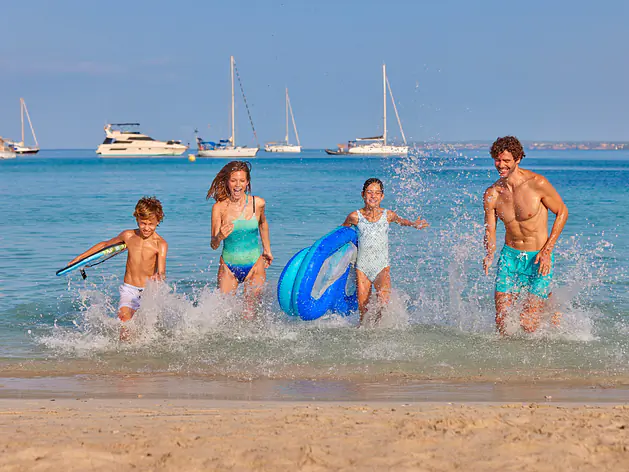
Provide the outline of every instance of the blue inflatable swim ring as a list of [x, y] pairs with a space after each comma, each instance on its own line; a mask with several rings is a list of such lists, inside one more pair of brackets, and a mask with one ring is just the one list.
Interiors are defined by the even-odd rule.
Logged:
[[355, 229], [350, 227], [338, 227], [318, 240], [309, 248], [304, 249], [291, 258], [281, 274], [278, 284], [278, 299], [281, 307], [287, 314], [300, 317], [305, 320], [314, 320], [329, 312], [347, 315], [358, 308], [355, 290], [355, 262], [357, 250], [357, 234]]

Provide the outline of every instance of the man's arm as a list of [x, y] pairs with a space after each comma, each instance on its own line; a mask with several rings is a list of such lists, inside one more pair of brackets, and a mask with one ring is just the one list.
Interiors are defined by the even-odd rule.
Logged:
[[270, 247], [270, 234], [268, 222], [265, 212], [266, 207], [265, 202], [262, 198], [258, 197], [259, 205], [260, 216], [259, 223], [259, 227], [260, 235], [262, 243], [263, 251], [262, 257], [264, 258], [266, 263], [266, 267], [270, 266], [273, 260], [273, 258]]
[[542, 248], [537, 255], [535, 260], [535, 264], [539, 264], [538, 272], [544, 276], [550, 272], [551, 266], [551, 255], [555, 245], [566, 224], [568, 217], [568, 210], [560, 195], [545, 177], [541, 177], [537, 186], [538, 190], [540, 191], [542, 204], [549, 210], [556, 215], [551, 231], [550, 235]]
[[125, 242], [125, 233], [128, 231], [123, 231], [117, 236], [111, 239], [104, 241], [98, 243], [76, 257], [68, 263], [68, 267], [69, 266], [86, 257], [96, 253], [104, 248], [117, 243]]
[[485, 258], [483, 260], [483, 268], [487, 276], [489, 272], [489, 269], [492, 264], [496, 247], [496, 230], [497, 218], [495, 208], [497, 197], [495, 189], [491, 187], [485, 191], [483, 199], [484, 213], [484, 225], [485, 229], [484, 236], [484, 246], [486, 254]]

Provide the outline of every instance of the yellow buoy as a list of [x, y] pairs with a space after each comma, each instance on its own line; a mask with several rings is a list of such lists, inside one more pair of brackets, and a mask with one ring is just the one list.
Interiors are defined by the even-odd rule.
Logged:
[[191, 162], [195, 162], [196, 160], [196, 156], [193, 154], [189, 154], [188, 159]]

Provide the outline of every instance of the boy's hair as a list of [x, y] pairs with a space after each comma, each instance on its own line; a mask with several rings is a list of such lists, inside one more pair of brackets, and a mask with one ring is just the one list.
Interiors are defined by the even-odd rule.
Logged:
[[377, 178], [369, 178], [364, 182], [362, 191], [363, 195], [367, 189], [371, 184], [376, 183], [380, 186], [380, 189], [383, 194], [384, 192], [384, 186], [381, 180]]
[[133, 214], [134, 217], [140, 219], [146, 219], [152, 216], [156, 216], [158, 223], [162, 221], [164, 217], [164, 214], [161, 202], [155, 197], [151, 197], [145, 196], [140, 199], [135, 206], [135, 210]]
[[227, 185], [232, 173], [239, 171], [244, 171], [248, 182], [245, 190], [246, 194], [251, 192], [251, 164], [247, 161], [232, 161], [227, 164], [218, 172], [209, 189], [207, 194], [206, 199], [214, 198], [216, 202], [220, 202], [229, 198], [229, 190]]
[[525, 157], [525, 153], [522, 145], [516, 137], [512, 136], [506, 136], [504, 137], [499, 137], [493, 144], [490, 151], [491, 156], [495, 159], [501, 154], [506, 151], [510, 152], [514, 158], [516, 162], [520, 160]]

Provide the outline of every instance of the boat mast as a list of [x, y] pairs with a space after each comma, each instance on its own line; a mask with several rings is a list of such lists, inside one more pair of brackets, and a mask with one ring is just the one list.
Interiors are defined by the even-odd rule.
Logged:
[[24, 146], [24, 102], [23, 98], [20, 98], [21, 118], [21, 145]]
[[289, 108], [288, 101], [288, 90], [286, 86], [285, 91], [285, 97], [286, 117], [286, 129], [285, 142], [288, 146], [289, 142], [289, 111], [288, 106]]
[[384, 112], [383, 119], [383, 145], [386, 145], [387, 141], [387, 97], [386, 74], [386, 66], [383, 62], [383, 108]]
[[39, 148], [38, 142], [35, 133], [25, 102], [23, 98], [21, 98], [22, 116], [22, 145], [24, 145], [24, 126], [23, 113], [25, 112], [27, 117], [33, 138], [35, 142], [36, 147]]
[[[287, 89], [286, 90], [287, 105], [290, 112], [290, 113], [294, 130], [296, 137], [298, 147], [299, 145], [300, 147], [300, 142], [297, 129], [293, 111], [292, 108], [292, 104], [291, 106], [290, 100]], [[287, 142], [288, 140], [288, 129], [287, 131]]]
[[235, 110], [234, 77], [234, 57], [232, 56], [230, 57], [231, 79], [231, 133], [232, 145], [235, 149], [236, 146], [235, 139]]

